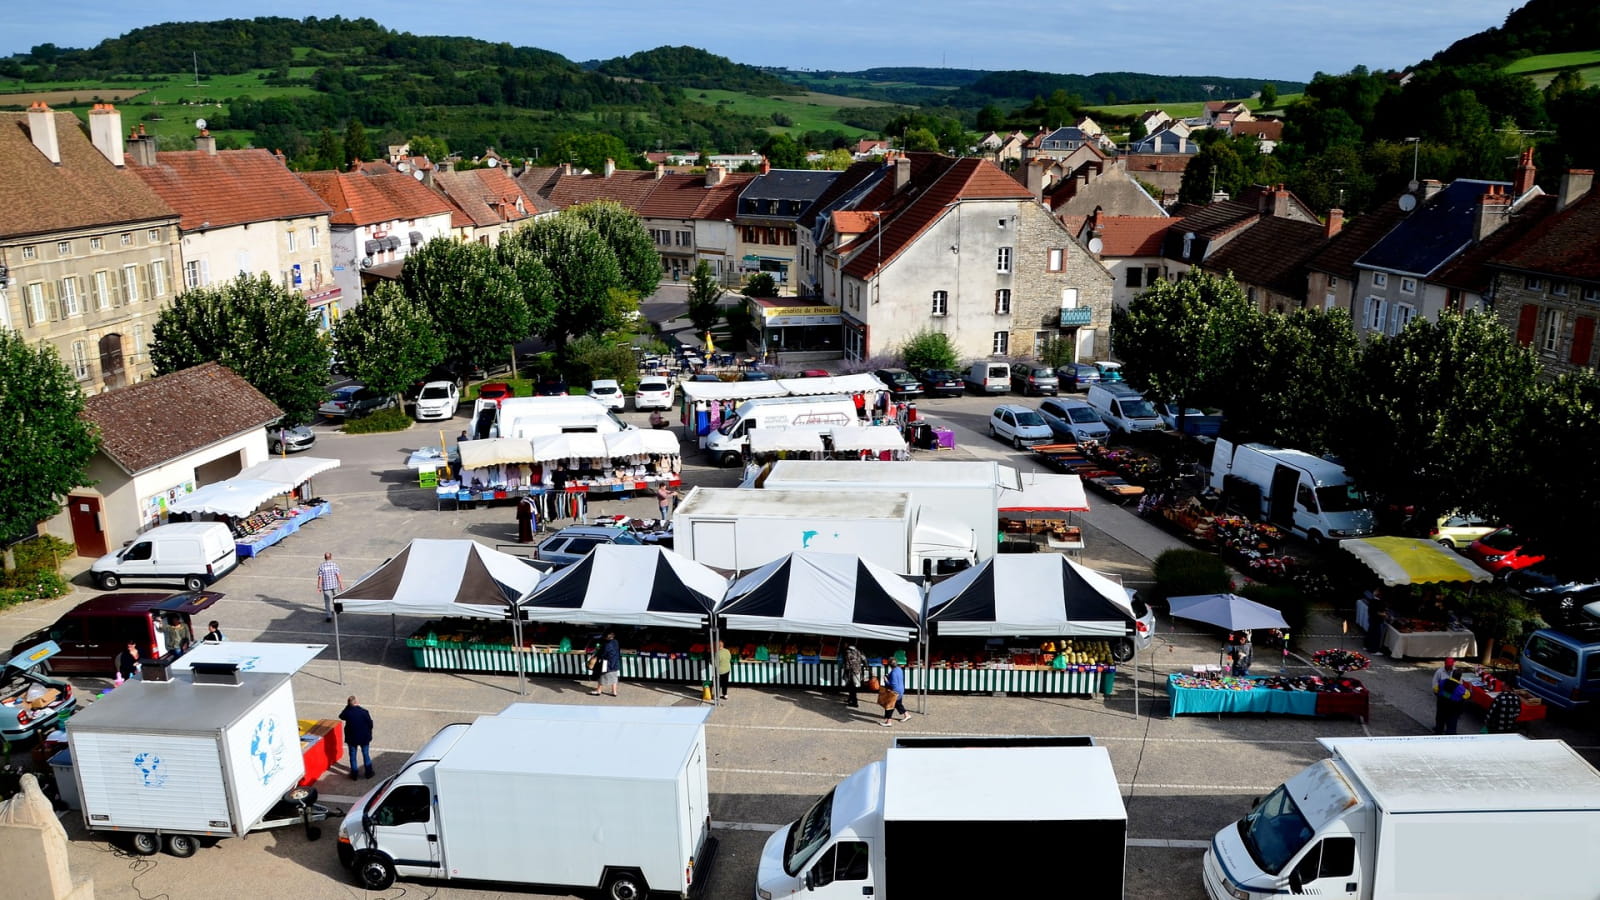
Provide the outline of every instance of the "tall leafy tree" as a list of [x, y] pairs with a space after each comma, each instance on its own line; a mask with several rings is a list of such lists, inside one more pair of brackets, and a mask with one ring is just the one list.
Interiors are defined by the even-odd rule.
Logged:
[[494, 249], [482, 244], [436, 239], [406, 257], [400, 278], [405, 295], [425, 308], [444, 337], [446, 358], [457, 364], [481, 364], [504, 357], [508, 347], [529, 336], [530, 312], [514, 270], [501, 263]]
[[76, 381], [48, 343], [31, 344], [13, 329], [0, 329], [0, 544], [33, 533], [38, 523], [60, 513], [63, 499], [72, 489], [92, 484], [85, 470], [100, 441], [92, 426], [82, 418], [84, 397]]
[[1277, 86], [1273, 83], [1269, 82], [1263, 84], [1260, 89], [1260, 109], [1271, 109], [1276, 107], [1278, 99], [1278, 91]]
[[384, 394], [399, 395], [444, 358], [445, 346], [438, 327], [424, 307], [410, 298], [394, 282], [382, 282], [362, 302], [341, 317], [334, 331], [334, 344], [350, 375], [367, 388]]
[[157, 316], [149, 353], [159, 375], [215, 360], [228, 367], [277, 405], [290, 422], [308, 421], [325, 396], [330, 351], [301, 295], [279, 285], [263, 274], [255, 277], [243, 275], [217, 286], [187, 290]]
[[[1593, 539], [1584, 529], [1572, 527], [1574, 522], [1586, 521], [1600, 512], [1600, 470], [1594, 463], [1600, 456], [1600, 379], [1590, 370], [1563, 375], [1536, 390], [1525, 434], [1513, 457], [1505, 459], [1483, 486], [1490, 493], [1483, 510], [1509, 522], [1546, 551], [1559, 571], [1585, 567], [1593, 557]], [[1587, 574], [1577, 570], [1568, 574]]]
[[347, 162], [344, 158], [342, 141], [339, 137], [335, 136], [331, 129], [325, 127], [320, 130], [316, 142], [314, 154], [315, 160], [313, 167], [319, 169], [342, 170]]
[[566, 212], [591, 226], [606, 242], [615, 257], [622, 276], [622, 285], [640, 296], [647, 295], [655, 290], [661, 275], [661, 262], [652, 240], [638, 215], [614, 201], [602, 200], [570, 207]]
[[717, 282], [710, 265], [707, 261], [701, 260], [697, 264], [691, 276], [688, 293], [688, 305], [687, 314], [697, 333], [707, 334], [722, 316], [720, 300], [725, 293]]
[[1127, 307], [1113, 310], [1112, 345], [1128, 380], [1146, 390], [1152, 399], [1175, 399], [1187, 403], [1205, 403], [1224, 395], [1226, 380], [1245, 329], [1260, 316], [1235, 280], [1193, 269], [1176, 282], [1158, 281], [1131, 301]]
[[550, 275], [543, 288], [548, 292], [542, 306], [550, 310], [550, 321], [541, 336], [558, 347], [564, 345], [570, 337], [603, 333], [620, 325], [620, 311], [611, 291], [624, 285], [622, 271], [615, 254], [601, 233], [579, 216], [564, 213], [557, 216], [540, 218], [516, 232], [513, 239], [531, 251]]
[[358, 160], [366, 160], [371, 159], [371, 146], [363, 125], [358, 119], [352, 118], [347, 125], [342, 146], [345, 165], [338, 166], [341, 170], [347, 165]]
[[1228, 392], [1225, 409], [1228, 432], [1237, 441], [1259, 441], [1319, 454], [1330, 452], [1338, 442], [1342, 413], [1349, 408], [1358, 377], [1361, 352], [1349, 315], [1340, 310], [1325, 312], [1297, 309], [1285, 315], [1270, 314], [1254, 315], [1241, 331], [1221, 380]]

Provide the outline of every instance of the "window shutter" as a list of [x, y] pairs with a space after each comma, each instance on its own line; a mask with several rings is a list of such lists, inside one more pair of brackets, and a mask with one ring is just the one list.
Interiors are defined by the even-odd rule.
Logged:
[[113, 268], [108, 271], [109, 288], [112, 302], [111, 306], [121, 306], [125, 305], [125, 298], [123, 292], [121, 273], [120, 269]]
[[1594, 317], [1581, 316], [1576, 318], [1574, 325], [1574, 333], [1569, 358], [1571, 363], [1581, 366], [1587, 366], [1590, 358], [1595, 330], [1596, 321]]
[[208, 260], [202, 259], [200, 262], [200, 287], [209, 286], [211, 281], [209, 271], [209, 264]]
[[47, 321], [56, 321], [64, 318], [64, 313], [58, 300], [58, 294], [55, 281], [45, 281], [42, 286], [46, 301]]
[[155, 296], [152, 290], [150, 265], [138, 267], [142, 288], [140, 297], [146, 301], [150, 300]]
[[1519, 316], [1516, 339], [1519, 344], [1526, 346], [1532, 343], [1537, 324], [1538, 314], [1538, 307], [1532, 304], [1523, 304]]

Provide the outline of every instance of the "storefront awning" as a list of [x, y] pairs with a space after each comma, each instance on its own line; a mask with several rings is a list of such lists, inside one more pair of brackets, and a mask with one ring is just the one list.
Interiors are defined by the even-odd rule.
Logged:
[[424, 236], [420, 231], [411, 231], [408, 236], [411, 244], [416, 246], [424, 242]]
[[373, 256], [384, 249], [384, 244], [382, 240], [376, 239], [371, 239], [366, 241], [364, 245], [366, 255]]
[[262, 505], [275, 497], [291, 492], [294, 486], [286, 482], [253, 480], [235, 478], [201, 487], [179, 499], [168, 507], [168, 513], [207, 513], [241, 518], [249, 515]]
[[825, 450], [820, 430], [806, 429], [765, 429], [757, 428], [749, 434], [751, 454], [783, 452], [809, 452], [820, 453]]
[[401, 245], [401, 240], [392, 234], [384, 239], [385, 249], [391, 250], [398, 249]]
[[293, 457], [291, 458], [272, 458], [250, 467], [241, 472], [235, 479], [280, 482], [297, 486], [304, 483], [318, 474], [339, 467], [340, 461], [336, 459], [309, 457]]
[[1340, 548], [1353, 554], [1372, 570], [1387, 585], [1474, 582], [1490, 582], [1494, 576], [1467, 558], [1425, 539], [1394, 537], [1376, 537], [1363, 539], [1350, 539], [1339, 542]]

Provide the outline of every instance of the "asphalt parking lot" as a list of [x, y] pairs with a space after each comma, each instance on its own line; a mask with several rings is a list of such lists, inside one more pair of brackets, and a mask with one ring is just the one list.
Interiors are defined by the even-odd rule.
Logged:
[[[739, 689], [713, 713], [708, 733], [713, 817], [722, 845], [707, 897], [750, 897], [758, 854], [767, 836], [844, 776], [881, 755], [896, 734], [1087, 734], [1108, 747], [1127, 802], [1130, 832], [1126, 897], [1159, 900], [1200, 900], [1199, 853], [1211, 835], [1244, 813], [1252, 800], [1322, 754], [1317, 737], [1422, 734], [1432, 722], [1427, 663], [1380, 661], [1363, 676], [1374, 691], [1372, 721], [1254, 717], [1167, 717], [1164, 675], [1217, 659], [1219, 637], [1161, 617], [1153, 648], [1140, 656], [1137, 696], [1126, 674], [1112, 699], [933, 695], [909, 721], [881, 729], [868, 708], [848, 710], [836, 696], [801, 690]], [[491, 545], [514, 541], [516, 524], [511, 505], [440, 511], [403, 465], [409, 451], [459, 432], [463, 419], [392, 434], [348, 436], [322, 425], [313, 455], [339, 458], [342, 467], [316, 478], [316, 492], [333, 503], [333, 512], [231, 573], [216, 586], [227, 595], [213, 610], [231, 640], [328, 642], [331, 646], [293, 680], [301, 718], [333, 718], [353, 693], [374, 713], [377, 774], [388, 775], [443, 725], [498, 711], [514, 701], [582, 704], [618, 701], [588, 696], [588, 685], [557, 679], [532, 679], [520, 698], [515, 677], [415, 671], [402, 640], [414, 624], [373, 615], [340, 617], [342, 662], [337, 660], [313, 579], [325, 550], [341, 564], [347, 585], [397, 552], [410, 537], [473, 538]], [[333, 823], [316, 843], [294, 828], [223, 842], [190, 859], [128, 857], [86, 833], [80, 820], [66, 814], [74, 876], [93, 878], [99, 898], [209, 898], [225, 891], [253, 897], [374, 896], [355, 888], [336, 862]], [[1149, 579], [1149, 555], [1177, 542], [1132, 515], [1092, 495], [1082, 562], [1137, 583]], [[984, 458], [1031, 466], [1021, 455], [985, 436], [987, 416], [996, 398], [970, 397], [919, 401], [920, 413], [957, 430], [957, 450], [918, 458]], [[92, 591], [84, 581], [77, 596], [0, 613], [0, 641], [10, 642], [50, 622]], [[380, 895], [453, 898], [542, 895], [497, 886], [402, 882]], [[645, 705], [699, 704], [698, 687], [625, 682], [621, 702]], [[1562, 737], [1599, 762], [1593, 724], [1556, 721], [1535, 726], [1535, 736]], [[325, 802], [343, 809], [375, 782], [349, 780], [341, 765], [318, 783]], [[685, 458], [684, 485], [733, 485], [738, 470], [706, 468], [692, 451]], [[1359, 646], [1359, 634], [1324, 615], [1313, 630], [1312, 646]], [[653, 498], [595, 503], [590, 512], [653, 516]], [[1072, 893], [1069, 861], [1043, 866], [1065, 895]], [[1283, 660], [1289, 671], [1310, 671], [1298, 658]], [[1469, 712], [1462, 730], [1475, 730], [1481, 722]], [[1258, 657], [1257, 672], [1275, 667]]]

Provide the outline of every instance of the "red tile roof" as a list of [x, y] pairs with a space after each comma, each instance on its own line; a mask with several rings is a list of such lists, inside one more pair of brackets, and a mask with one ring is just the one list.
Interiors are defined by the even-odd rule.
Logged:
[[832, 222], [834, 231], [839, 234], [860, 234], [870, 229], [877, 222], [877, 217], [870, 212], [851, 210], [840, 210], [832, 212]]
[[1122, 156], [1130, 173], [1148, 172], [1181, 173], [1185, 171], [1189, 162], [1196, 154], [1179, 154], [1175, 153], [1155, 154], [1136, 154], [1130, 153]]
[[1242, 121], [1234, 120], [1231, 125], [1231, 133], [1235, 136], [1253, 135], [1265, 140], [1277, 142], [1282, 140], [1283, 123], [1279, 121], [1258, 120]]
[[451, 205], [444, 197], [409, 176], [401, 174], [367, 175], [326, 171], [298, 173], [298, 177], [332, 208], [330, 224], [359, 226], [442, 214], [449, 215], [454, 211]]
[[1555, 213], [1558, 199], [1550, 195], [1539, 195], [1528, 199], [1511, 212], [1510, 220], [1504, 223], [1484, 240], [1473, 245], [1431, 276], [1428, 282], [1478, 293], [1484, 292], [1491, 285], [1493, 276], [1486, 264], [1518, 242], [1540, 223]]
[[222, 227], [331, 213], [330, 206], [283, 165], [281, 159], [264, 149], [223, 150], [213, 154], [202, 151], [158, 152], [155, 166], [137, 166], [129, 153], [126, 172], [139, 179], [180, 212], [180, 228], [190, 232], [203, 226]]
[[361, 174], [368, 175], [394, 174], [399, 172], [398, 168], [383, 160], [374, 160], [370, 161], [358, 161], [355, 170]]
[[616, 170], [610, 178], [603, 175], [563, 175], [558, 177], [546, 195], [559, 210], [578, 204], [603, 199], [614, 200], [630, 210], [639, 211], [656, 184], [654, 172]]
[[[482, 227], [490, 227], [531, 218], [536, 212], [531, 200], [516, 181], [500, 167], [459, 171], [441, 171], [434, 174], [434, 183], [466, 219], [466, 224]], [[452, 227], [464, 227], [455, 221], [453, 217]]]
[[1504, 252], [1495, 256], [1489, 263], [1514, 269], [1600, 282], [1600, 194], [1592, 187], [1589, 192], [1566, 209], [1545, 219]]
[[528, 194], [548, 197], [548, 192], [559, 176], [561, 171], [559, 167], [529, 167], [516, 177], [518, 182]]
[[1102, 216], [1101, 223], [1102, 257], [1157, 257], [1161, 255], [1162, 242], [1167, 232], [1178, 220], [1166, 216], [1138, 217], [1131, 216]]
[[279, 408], [229, 368], [211, 362], [85, 398], [84, 418], [98, 427], [102, 440], [102, 452], [130, 475], [145, 471], [194, 451], [242, 433], [261, 428], [283, 415]]
[[0, 112], [0, 238], [15, 238], [86, 227], [130, 224], [177, 218], [178, 213], [142, 181], [124, 176], [91, 142], [74, 114], [54, 112], [60, 164], [55, 166], [32, 144], [27, 113]]
[[1304, 263], [1324, 242], [1325, 229], [1321, 225], [1277, 217], [1264, 217], [1209, 255], [1200, 266], [1206, 270], [1222, 273], [1231, 272], [1240, 283], [1266, 288], [1280, 294], [1303, 299], [1306, 293], [1306, 269]]

